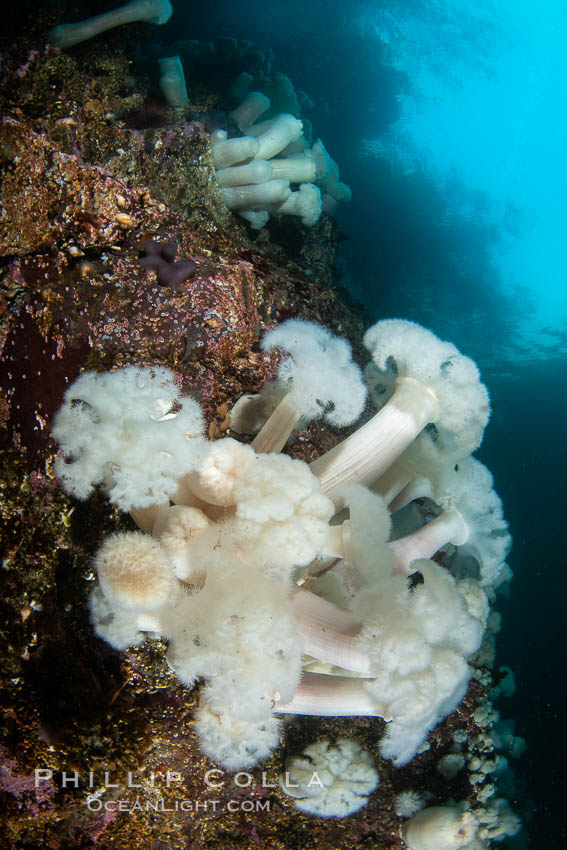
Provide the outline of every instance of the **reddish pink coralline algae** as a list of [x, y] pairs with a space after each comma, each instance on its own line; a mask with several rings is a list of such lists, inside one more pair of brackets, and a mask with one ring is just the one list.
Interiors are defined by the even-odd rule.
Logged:
[[22, 767], [15, 758], [8, 757], [4, 749], [0, 746], [0, 791], [9, 795], [17, 801], [18, 805], [26, 808], [34, 816], [54, 807], [54, 798], [57, 792], [57, 788], [52, 778], [37, 783], [34, 769], [22, 773]]

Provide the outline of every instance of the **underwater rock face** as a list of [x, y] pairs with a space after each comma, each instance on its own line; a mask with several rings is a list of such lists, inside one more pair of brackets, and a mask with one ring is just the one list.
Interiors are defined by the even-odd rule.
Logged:
[[[93, 582], [92, 556], [106, 533], [132, 527], [96, 494], [83, 504], [64, 496], [53, 473], [55, 447], [48, 434], [66, 387], [85, 369], [112, 370], [125, 365], [165, 365], [174, 372], [181, 391], [200, 399], [211, 440], [228, 433], [230, 406], [244, 393], [257, 391], [274, 372], [279, 355], [262, 353], [257, 342], [266, 330], [290, 316], [317, 321], [351, 340], [358, 361], [363, 327], [369, 322], [332, 287], [338, 230], [326, 214], [308, 235], [286, 221], [259, 235], [251, 235], [224, 206], [214, 176], [207, 134], [199, 122], [129, 130], [119, 116], [143, 102], [145, 93], [124, 83], [129, 66], [121, 52], [100, 49], [79, 59], [47, 49], [22, 60], [7, 55], [8, 88], [1, 92], [0, 162], [4, 175], [2, 199], [8, 214], [0, 221], [2, 394], [0, 408], [5, 467], [3, 486], [6, 537], [0, 609], [5, 636], [0, 677], [3, 691], [0, 790], [4, 812], [5, 846], [147, 848], [149, 844], [222, 850], [256, 847], [280, 850], [308, 841], [321, 850], [352, 846], [399, 850], [402, 846], [393, 800], [401, 790], [430, 790], [442, 801], [449, 791], [435, 765], [454, 745], [455, 733], [490, 747], [472, 716], [487, 687], [473, 680], [463, 703], [428, 739], [429, 748], [402, 770], [380, 762], [380, 792], [373, 804], [345, 821], [319, 820], [297, 812], [277, 783], [287, 755], [280, 747], [268, 761], [238, 779], [215, 769], [199, 750], [194, 725], [195, 693], [181, 686], [165, 662], [165, 642], [156, 641], [118, 653], [94, 637], [86, 604]], [[287, 752], [299, 752], [318, 736], [349, 737], [374, 753], [384, 727], [380, 718], [293, 718], [284, 729]], [[148, 237], [178, 242], [178, 256], [196, 260], [197, 273], [174, 288], [164, 287], [138, 262], [142, 246]], [[298, 435], [292, 454], [309, 461], [332, 446], [337, 438], [316, 423]], [[479, 773], [474, 789], [463, 772], [449, 792], [465, 800], [485, 782]]]
[[[163, 642], [119, 655], [93, 636], [86, 603], [92, 580], [91, 558], [104, 533], [125, 523], [96, 495], [81, 505], [63, 495], [53, 474], [54, 445], [48, 434], [66, 388], [84, 368], [110, 369], [129, 364], [162, 364], [172, 368], [183, 391], [200, 398], [211, 438], [225, 433], [229, 424], [228, 403], [262, 385], [275, 366], [277, 355], [262, 354], [256, 343], [263, 331], [287, 316], [309, 316], [360, 335], [362, 324], [330, 288], [337, 233], [330, 220], [321, 223], [318, 235], [301, 243], [292, 229], [293, 254], [265, 236], [255, 241], [223, 205], [213, 174], [206, 131], [199, 124], [131, 131], [103, 116], [119, 112], [127, 98], [116, 95], [126, 66], [120, 53], [100, 55], [90, 66], [50, 49], [36, 52], [22, 68], [19, 56], [7, 60], [8, 89], [1, 91], [0, 162], [3, 171], [2, 200], [7, 212], [0, 224], [2, 393], [0, 397], [5, 538], [1, 616], [7, 641], [2, 652], [3, 730], [0, 739], [3, 768], [0, 777], [6, 848], [26, 843], [44, 847], [147, 846], [149, 838], [167, 844], [231, 848], [252, 840], [255, 846], [285, 847], [299, 819], [276, 787], [281, 758], [250, 773], [250, 787], [239, 787], [228, 773], [207, 785], [205, 772], [214, 766], [199, 752], [192, 722], [194, 696], [181, 686], [165, 664]], [[179, 257], [192, 257], [199, 266], [194, 276], [173, 288], [163, 286], [138, 262], [144, 241], [148, 238], [177, 241]], [[297, 445], [308, 459], [325, 443], [316, 425]], [[118, 812], [119, 802], [132, 810], [126, 815]], [[370, 723], [354, 721], [364, 731]]]
[[6, 160], [12, 161], [4, 179], [2, 199], [6, 212], [0, 232], [0, 250], [3, 255], [15, 254], [19, 256], [52, 251], [54, 246], [65, 246], [70, 257], [78, 257], [87, 249], [101, 249], [121, 242], [126, 234], [139, 227], [157, 226], [159, 215], [156, 202], [149, 204], [150, 198], [145, 198], [118, 181], [110, 172], [84, 164], [79, 156], [64, 153], [58, 145], [41, 134], [33, 132], [26, 123], [5, 116], [0, 131], [0, 144]]

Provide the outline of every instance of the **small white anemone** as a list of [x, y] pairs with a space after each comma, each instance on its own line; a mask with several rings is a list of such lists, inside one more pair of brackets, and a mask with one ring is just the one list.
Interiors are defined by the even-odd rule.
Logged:
[[133, 612], [154, 611], [171, 602], [175, 597], [178, 586], [173, 570], [173, 565], [165, 550], [156, 540], [139, 532], [118, 532], [108, 537], [97, 552], [94, 560], [94, 564], [103, 594], [113, 607]]
[[289, 796], [293, 797], [296, 808], [306, 812], [324, 817], [345, 817], [362, 808], [368, 801], [369, 796], [379, 784], [379, 777], [370, 754], [354, 739], [340, 738], [333, 743], [329, 738], [324, 738], [305, 748], [302, 754], [287, 760], [285, 772], [279, 779], [282, 790]]
[[394, 803], [394, 811], [399, 817], [408, 818], [412, 816], [425, 807], [425, 803], [424, 796], [419, 792], [411, 790], [407, 790], [399, 793], [395, 798]]
[[80, 499], [87, 499], [96, 485], [103, 485], [113, 503], [126, 512], [133, 508], [145, 508], [162, 504], [176, 491], [179, 479], [197, 465], [205, 451], [202, 414], [197, 402], [181, 395], [172, 372], [164, 367], [144, 368], [131, 366], [108, 373], [85, 372], [65, 391], [64, 402], [55, 417], [52, 433], [62, 451], [55, 463], [55, 471], [67, 492]]
[[476, 835], [478, 823], [474, 816], [469, 812], [462, 812], [459, 808], [448, 806], [437, 806], [423, 809], [416, 814], [402, 826], [401, 833], [404, 840], [410, 850], [458, 850], [472, 842]]
[[279, 722], [272, 712], [269, 703], [264, 708], [253, 713], [248, 712], [244, 715], [236, 710], [232, 711], [226, 705], [213, 703], [205, 697], [201, 699], [196, 715], [195, 729], [199, 738], [203, 752], [210, 758], [228, 770], [244, 770], [267, 758], [280, 743]]
[[[279, 393], [279, 402], [253, 441], [252, 446], [256, 452], [280, 451], [295, 428], [300, 424], [322, 417], [332, 426], [343, 427], [350, 424], [360, 416], [366, 400], [366, 390], [359, 367], [353, 362], [351, 347], [347, 341], [333, 335], [326, 329], [314, 323], [298, 319], [286, 321], [266, 334], [262, 342], [262, 347], [267, 353], [279, 348], [286, 355], [278, 365], [277, 382]], [[271, 402], [274, 397], [274, 387], [269, 385], [260, 395], [267, 393]], [[239, 411], [241, 421], [246, 417]]]
[[142, 642], [144, 632], [163, 634], [169, 611], [179, 599], [181, 587], [173, 572], [173, 565], [166, 552], [159, 542], [140, 532], [114, 533], [105, 540], [95, 556], [94, 565], [99, 581], [90, 598], [91, 619], [96, 633], [117, 649], [122, 649]]

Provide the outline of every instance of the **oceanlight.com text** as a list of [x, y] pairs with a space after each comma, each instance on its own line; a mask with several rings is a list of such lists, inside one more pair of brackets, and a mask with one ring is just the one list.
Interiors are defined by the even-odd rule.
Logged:
[[133, 801], [127, 800], [109, 800], [105, 801], [94, 795], [86, 800], [86, 804], [90, 811], [95, 812], [101, 811], [132, 814], [138, 812], [149, 812], [164, 813], [187, 812], [202, 813], [219, 812], [223, 810], [249, 812], [270, 811], [270, 800], [240, 800], [232, 799], [225, 803], [218, 800], [167, 800], [160, 798], [153, 800], [141, 800], [137, 798]]

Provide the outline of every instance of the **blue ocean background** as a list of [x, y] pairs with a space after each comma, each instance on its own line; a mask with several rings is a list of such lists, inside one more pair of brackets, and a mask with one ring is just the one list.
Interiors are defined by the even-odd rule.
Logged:
[[535, 4], [522, 0], [445, 0], [390, 0], [381, 3], [358, 0], [268, 0], [218, 0], [210, 4], [176, 5], [171, 37], [214, 39], [224, 35], [249, 39], [274, 51], [274, 69], [284, 73], [314, 101], [309, 118], [337, 162], [354, 198], [336, 213], [345, 232], [339, 264], [340, 284], [367, 308], [374, 320], [394, 316], [415, 320], [452, 342], [477, 361], [492, 396], [493, 415], [478, 456], [493, 472], [515, 542], [510, 561], [514, 574], [510, 598], [499, 604], [504, 623], [498, 638], [498, 661], [513, 668], [518, 690], [500, 709], [527, 741], [526, 755], [514, 764], [516, 784], [509, 795], [525, 821], [531, 847], [558, 850], [567, 845], [563, 808], [565, 784], [562, 751], [564, 747], [566, 558], [561, 536], [566, 525], [567, 343], [566, 227], [567, 223], [567, 95], [567, 7], [556, 0]]

